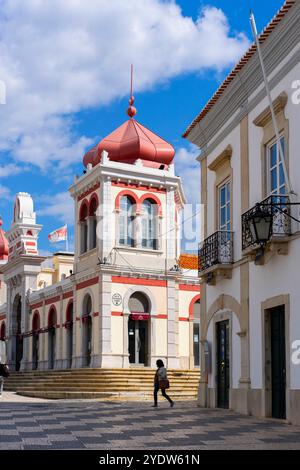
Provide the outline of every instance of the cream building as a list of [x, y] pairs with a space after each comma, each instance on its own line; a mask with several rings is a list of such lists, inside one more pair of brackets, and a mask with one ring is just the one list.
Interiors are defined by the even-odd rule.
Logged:
[[[299, 219], [299, 205], [289, 206], [289, 202], [300, 203], [299, 127], [300, 117], [299, 81], [300, 77], [300, 1], [286, 1], [280, 11], [259, 37], [284, 151], [288, 178], [284, 174], [271, 117], [256, 46], [252, 45], [209, 102], [185, 132], [185, 137], [201, 149], [201, 196], [205, 214], [205, 238], [200, 247], [201, 305], [201, 366], [202, 374], [199, 398], [201, 406], [216, 407], [227, 407], [246, 414], [288, 419], [291, 423], [300, 424], [300, 367], [299, 363], [300, 327], [299, 307], [300, 303], [299, 275], [300, 255], [299, 223], [291, 219], [289, 214]], [[271, 216], [271, 232], [268, 236], [268, 242], [261, 248], [256, 242], [250, 223], [256, 204], [263, 201], [265, 214]], [[296, 194], [288, 194], [288, 179]]]
[[81, 177], [76, 177], [69, 193], [74, 201], [75, 233], [75, 255], [61, 253], [48, 260], [38, 255], [38, 236], [42, 227], [37, 223], [32, 198], [26, 193], [16, 194], [13, 223], [6, 235], [9, 245], [8, 261], [0, 268], [7, 287], [6, 302], [1, 308], [2, 336], [7, 339], [9, 364], [16, 370], [38, 370], [92, 367], [125, 368], [130, 367], [154, 367], [158, 358], [164, 359], [168, 367], [189, 369], [199, 366], [199, 339], [200, 289], [197, 270], [197, 256], [180, 256], [180, 241], [181, 213], [185, 200], [180, 178], [174, 175], [174, 148], [133, 119], [136, 112], [131, 98], [128, 113], [130, 119], [85, 155], [84, 162], [86, 169]]

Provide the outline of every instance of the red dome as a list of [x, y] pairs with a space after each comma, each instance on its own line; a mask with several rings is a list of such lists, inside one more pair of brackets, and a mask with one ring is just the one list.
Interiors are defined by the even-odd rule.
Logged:
[[94, 166], [101, 161], [101, 154], [103, 150], [107, 151], [109, 160], [127, 163], [133, 163], [138, 159], [144, 160], [145, 166], [153, 166], [168, 165], [172, 163], [175, 153], [174, 147], [133, 119], [130, 119], [124, 123], [100, 142], [97, 146], [90, 150], [84, 157], [83, 162], [86, 167], [89, 162]]
[[2, 229], [2, 220], [0, 217], [0, 261], [7, 260], [9, 251], [8, 241], [5, 235], [5, 233]]

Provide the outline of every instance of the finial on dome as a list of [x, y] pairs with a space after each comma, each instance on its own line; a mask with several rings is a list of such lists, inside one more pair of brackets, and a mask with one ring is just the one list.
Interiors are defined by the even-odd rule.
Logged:
[[129, 102], [129, 106], [127, 110], [127, 113], [130, 118], [132, 118], [137, 114], [137, 110], [136, 109], [133, 105], [134, 104], [133, 87], [133, 65], [131, 65], [131, 89]]

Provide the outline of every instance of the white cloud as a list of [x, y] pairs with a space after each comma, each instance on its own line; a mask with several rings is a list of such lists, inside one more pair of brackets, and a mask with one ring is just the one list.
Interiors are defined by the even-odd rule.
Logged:
[[0, 184], [0, 204], [6, 203], [8, 199], [11, 199], [12, 197], [10, 189]]
[[90, 0], [86, 2], [79, 0], [0, 0], [0, 62], [1, 80], [5, 81], [7, 93], [6, 105], [0, 107], [0, 150], [11, 151], [16, 161], [29, 162], [45, 170], [51, 165], [60, 168], [80, 159], [86, 147], [91, 145], [91, 139], [74, 137], [71, 115], [85, 108], [106, 104], [118, 97], [128, 94], [129, 82], [129, 63], [135, 63], [135, 91], [143, 91], [183, 73], [201, 71], [211, 68], [219, 71], [236, 61], [248, 45], [248, 39], [242, 34], [231, 35], [227, 19], [222, 11], [213, 7], [204, 7], [196, 23], [190, 17], [184, 17], [178, 5], [173, 0]]
[[187, 204], [200, 204], [200, 164], [196, 159], [199, 155], [199, 150], [195, 145], [190, 144], [187, 148], [181, 148], [176, 151], [175, 164], [175, 172], [181, 177], [182, 181]]
[[25, 168], [14, 164], [8, 164], [4, 166], [0, 166], [0, 177], [3, 178], [14, 176], [22, 172], [27, 171], [29, 171]]
[[[38, 217], [41, 216], [45, 216], [54, 217], [55, 219], [60, 221], [64, 224], [66, 223], [70, 225], [74, 225], [74, 205], [73, 200], [68, 192], [62, 192], [50, 196], [46, 195], [35, 198], [38, 206], [37, 213]], [[57, 226], [52, 229], [58, 228]]]

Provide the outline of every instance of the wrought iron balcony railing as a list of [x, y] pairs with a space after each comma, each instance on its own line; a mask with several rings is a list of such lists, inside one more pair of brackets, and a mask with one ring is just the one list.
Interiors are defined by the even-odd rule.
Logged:
[[[267, 214], [272, 214], [273, 218], [271, 238], [274, 237], [285, 237], [291, 235], [291, 217], [290, 219], [291, 206], [289, 206], [290, 200], [289, 195], [271, 195], [262, 201], [260, 204], [261, 209]], [[250, 227], [249, 218], [255, 211], [255, 206], [242, 215], [242, 251], [257, 245], [253, 237]], [[279, 204], [280, 210], [276, 207], [276, 203]]]
[[227, 265], [233, 263], [233, 232], [227, 231], [218, 231], [213, 234], [204, 240], [202, 244], [199, 245], [199, 275], [208, 269], [214, 266], [221, 265]]

